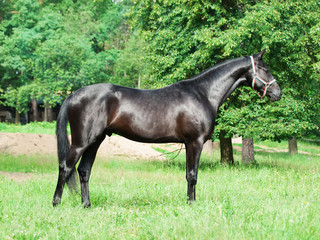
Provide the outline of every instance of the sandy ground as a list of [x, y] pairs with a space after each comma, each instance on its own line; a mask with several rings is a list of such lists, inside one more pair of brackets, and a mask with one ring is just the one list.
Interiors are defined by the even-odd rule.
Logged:
[[[125, 156], [126, 159], [160, 160], [166, 159], [164, 155], [153, 149], [156, 148], [161, 148], [173, 152], [185, 151], [181, 144], [154, 144], [138, 143], [116, 135], [105, 138], [98, 151], [97, 157], [106, 159], [118, 156]], [[41, 154], [39, 155], [47, 154], [57, 156], [57, 141], [55, 135], [37, 134], [15, 133], [10, 133], [0, 132], [0, 152], [6, 152], [15, 155], [26, 155]], [[35, 177], [33, 173], [22, 173], [18, 172], [14, 173], [1, 171], [1, 165], [0, 168], [0, 175], [17, 182], [22, 182]], [[209, 147], [204, 146], [204, 152], [211, 151]]]
[[[107, 137], [101, 145], [98, 152], [98, 157], [107, 159], [111, 157], [120, 156], [125, 156], [126, 159], [161, 160], [166, 159], [164, 155], [153, 149], [156, 148], [163, 148], [168, 150], [171, 152], [178, 152], [182, 145], [180, 144], [148, 144], [135, 142], [116, 135], [111, 137]], [[0, 132], [0, 152], [6, 152], [15, 155], [26, 155], [41, 154], [57, 155], [56, 139], [55, 135], [36, 134], [14, 133], [4, 133]], [[9, 173], [1, 171], [1, 165], [0, 168], [0, 175], [4, 176], [15, 181], [24, 181], [31, 178], [35, 174], [29, 173]], [[203, 149], [204, 153], [211, 154], [212, 148], [218, 150], [219, 146], [218, 143], [211, 143], [207, 142]], [[288, 150], [268, 149], [263, 146], [259, 146], [263, 149], [259, 149], [255, 151], [277, 152]], [[241, 143], [241, 138], [237, 138], [232, 140], [233, 143]], [[234, 149], [241, 151], [241, 147], [234, 145]], [[311, 154], [300, 151], [298, 152], [310, 155]], [[182, 151], [184, 151], [184, 147], [183, 145]]]
[[[57, 149], [56, 136], [54, 135], [33, 134], [17, 133], [0, 133], [0, 152], [7, 152], [16, 155], [48, 154], [57, 154]], [[119, 156], [125, 156], [129, 158], [136, 159], [140, 158], [147, 159], [163, 159], [163, 156], [158, 152], [153, 149], [153, 147], [164, 147], [164, 145], [156, 144], [148, 144], [135, 142], [116, 135], [111, 137], [107, 137], [101, 145], [98, 152], [98, 156], [102, 157]]]
[[[14, 133], [0, 133], [0, 152], [6, 152], [15, 155], [23, 155], [44, 154], [57, 155], [57, 144], [55, 135], [36, 134]], [[111, 138], [107, 137], [101, 145], [98, 152], [98, 157], [106, 158], [117, 156], [126, 156], [126, 159], [162, 160], [166, 158], [160, 153], [154, 150], [153, 147], [157, 147], [168, 148], [173, 150], [181, 145], [173, 145], [147, 144], [131, 141], [119, 136], [112, 136]], [[7, 172], [1, 171], [1, 165], [0, 167], [0, 175], [17, 182], [22, 182], [27, 181], [35, 177], [33, 173]]]
[[[117, 156], [124, 156], [130, 159], [141, 159], [160, 160], [166, 158], [161, 154], [153, 148], [163, 148], [173, 152], [177, 151], [181, 148], [181, 144], [154, 144], [138, 143], [116, 135], [105, 138], [98, 151], [98, 157], [107, 158]], [[0, 132], [0, 152], [7, 152], [16, 155], [49, 154], [57, 155], [56, 139], [55, 135], [36, 134], [14, 133], [4, 133]], [[217, 149], [219, 148], [218, 143], [214, 143], [210, 148], [210, 143], [206, 142], [203, 149], [203, 152], [211, 154], [212, 148]], [[277, 152], [286, 152], [289, 150], [283, 149], [284, 150], [276, 149], [270, 149], [264, 146], [258, 146], [263, 149], [257, 149], [254, 151]], [[234, 143], [241, 143], [241, 138], [235, 138], [231, 141]], [[232, 146], [237, 150], [241, 151], [241, 147], [237, 146]], [[308, 154], [307, 152], [299, 151], [299, 153]], [[182, 150], [184, 152], [184, 145]]]

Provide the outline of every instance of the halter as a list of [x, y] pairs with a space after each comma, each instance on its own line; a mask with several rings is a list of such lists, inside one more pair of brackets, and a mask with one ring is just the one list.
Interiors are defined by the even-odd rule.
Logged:
[[276, 82], [276, 80], [274, 79], [269, 82], [267, 82], [258, 76], [257, 75], [256, 71], [255, 66], [254, 60], [252, 56], [250, 56], [251, 61], [253, 70], [253, 75], [252, 88], [255, 90], [254, 86], [256, 81], [256, 79], [257, 79], [265, 85], [264, 91], [262, 96], [260, 95], [258, 91], [257, 91], [259, 96], [262, 98], [264, 97], [268, 89], [272, 84]]

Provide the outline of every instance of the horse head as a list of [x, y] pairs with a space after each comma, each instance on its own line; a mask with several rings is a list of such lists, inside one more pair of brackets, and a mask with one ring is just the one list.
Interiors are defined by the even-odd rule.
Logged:
[[265, 49], [259, 53], [252, 56], [250, 56], [251, 64], [251, 71], [250, 69], [246, 78], [247, 80], [247, 84], [252, 86], [252, 88], [258, 92], [259, 96], [263, 97], [266, 96], [270, 97], [271, 102], [272, 101], [277, 101], [281, 99], [282, 93], [280, 88], [276, 81], [269, 70], [262, 57], [265, 52]]

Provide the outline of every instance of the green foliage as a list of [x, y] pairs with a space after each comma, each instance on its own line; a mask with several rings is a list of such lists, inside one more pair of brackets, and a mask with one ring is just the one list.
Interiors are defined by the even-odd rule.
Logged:
[[11, 87], [7, 89], [7, 90], [2, 96], [5, 100], [5, 105], [8, 106], [16, 108], [19, 113], [23, 113], [27, 111], [28, 111], [28, 105], [30, 97], [28, 86], [23, 86], [17, 89]]
[[[26, 111], [24, 104], [30, 101], [30, 96], [22, 93], [26, 89], [36, 89], [37, 94], [30, 94], [34, 98], [43, 100], [53, 106], [60, 102], [72, 92], [86, 85], [109, 81], [114, 74], [113, 69], [127, 38], [129, 31], [126, 26], [123, 15], [126, 11], [125, 3], [114, 4], [111, 0], [95, 1], [52, 1], [29, 1], [14, 0], [12, 5], [8, 6], [7, 11], [3, 13], [4, 17], [0, 19], [0, 85], [7, 105], [19, 108], [19, 112]], [[21, 93], [14, 99], [13, 89]]]
[[131, 87], [139, 87], [139, 83], [142, 88], [148, 87], [151, 88], [153, 87], [148, 78], [149, 76], [148, 70], [149, 70], [147, 61], [148, 57], [147, 51], [144, 47], [146, 43], [141, 39], [139, 35], [133, 34], [126, 44], [117, 61], [114, 68], [115, 75], [111, 80], [111, 82], [120, 85]]
[[41, 99], [53, 106], [60, 102], [73, 91], [86, 85], [102, 82], [108, 82], [133, 87], [158, 88], [190, 77], [224, 60], [256, 53], [263, 48], [268, 48], [264, 58], [282, 89], [288, 89], [280, 102], [269, 105], [268, 101], [260, 101], [252, 91], [238, 90], [234, 95], [241, 95], [238, 100], [232, 100], [223, 107], [217, 129], [224, 129], [230, 134], [275, 139], [285, 139], [293, 134], [299, 137], [307, 133], [315, 137], [320, 136], [320, 91], [320, 36], [319, 31], [320, 25], [319, 0], [305, 1], [265, 1], [240, 0], [236, 1], [193, 1], [188, 0], [126, 1], [99, 0], [95, 1], [73, 1], [65, 0], [57, 1], [7, 0], [1, 2], [0, 17], [0, 91], [3, 104], [17, 108], [19, 112], [26, 112], [30, 98]]
[[48, 92], [44, 96], [48, 98], [54, 97], [54, 94], [61, 92], [64, 97], [69, 93], [83, 86], [103, 81], [106, 77], [105, 71], [105, 63], [103, 58], [99, 58], [101, 54], [94, 54], [88, 41], [88, 39], [66, 35], [56, 38], [48, 40], [42, 44], [40, 48], [36, 50], [37, 58], [33, 65], [34, 69], [34, 80], [44, 86], [46, 86], [44, 90]]
[[300, 138], [315, 129], [320, 129], [310, 120], [314, 114], [309, 108], [309, 104], [295, 99], [292, 92], [284, 91], [283, 94], [282, 101], [270, 103], [265, 99], [259, 99], [253, 95], [257, 94], [247, 89], [238, 95], [238, 100], [233, 108], [229, 108], [230, 102], [226, 102], [220, 109], [220, 115], [224, 117], [218, 118], [218, 122], [217, 131], [224, 129], [229, 137], [236, 133], [242, 136], [264, 140], [268, 139], [280, 141], [289, 139], [293, 136]]
[[[319, 77], [319, 71], [315, 68], [319, 59], [319, 45], [318, 36], [314, 34], [314, 30], [319, 23], [319, 1], [304, 2], [290, 1], [281, 2], [277, 1], [265, 2], [263, 1], [252, 6], [246, 6], [246, 12], [242, 18], [228, 30], [224, 33], [225, 53], [238, 53], [244, 55], [248, 49], [258, 50], [259, 46], [267, 47], [271, 52], [265, 57], [273, 73], [278, 80], [280, 87], [284, 89], [289, 88], [290, 90], [285, 92], [283, 99], [278, 103], [262, 107], [263, 111], [259, 113], [263, 120], [259, 122], [259, 127], [252, 123], [252, 115], [258, 114], [255, 110], [246, 103], [247, 110], [251, 108], [251, 113], [246, 116], [242, 115], [245, 119], [238, 120], [241, 124], [237, 130], [234, 125], [230, 126], [227, 119], [223, 120], [225, 128], [230, 130], [233, 127], [233, 133], [245, 136], [254, 136], [263, 138], [278, 139], [286, 139], [292, 136], [300, 137], [311, 130], [319, 133], [319, 122], [315, 119], [320, 119], [318, 103], [320, 99], [319, 90], [320, 86]], [[235, 109], [231, 109], [232, 114], [238, 111]], [[251, 104], [255, 104], [256, 100], [253, 98]], [[239, 107], [238, 103], [231, 108]], [[276, 107], [271, 112], [271, 107]], [[247, 130], [243, 127], [247, 125]]]
[[42, 90], [39, 85], [35, 84], [36, 83], [32, 83], [27, 85], [23, 85], [18, 88], [8, 87], [4, 93], [3, 91], [2, 97], [5, 101], [1, 104], [8, 106], [15, 108], [16, 108], [19, 113], [24, 113], [29, 111], [29, 106], [31, 97], [32, 98], [39, 99], [43, 97], [43, 93], [41, 93]]
[[31, 64], [34, 58], [33, 53], [42, 38], [41, 34], [34, 29], [39, 19], [40, 6], [38, 2], [30, 0], [24, 1], [16, 0], [18, 1], [14, 1], [14, 7], [16, 11], [10, 11], [6, 13], [6, 17], [0, 24], [0, 30], [3, 36], [0, 46], [0, 63], [1, 67], [0, 74], [0, 87], [5, 88], [9, 86], [18, 87], [28, 82], [32, 76], [31, 73]]
[[189, 77], [217, 63], [227, 59], [254, 54], [267, 47], [268, 52], [265, 56], [265, 60], [273, 73], [282, 89], [289, 89], [282, 100], [269, 106], [269, 102], [259, 100], [254, 93], [246, 90], [237, 90], [235, 95], [240, 95], [238, 99], [227, 103], [220, 114], [218, 130], [223, 129], [227, 131], [229, 135], [255, 136], [264, 139], [286, 139], [295, 135], [299, 137], [313, 129], [313, 134], [319, 132], [319, 112], [320, 93], [319, 70], [318, 65], [320, 53], [319, 38], [319, 1], [237, 1], [237, 3], [230, 1], [192, 1], [182, 0], [178, 2], [169, 0], [157, 1], [146, 1], [140, 0], [132, 10], [134, 24], [142, 29], [144, 37], [148, 43], [149, 58], [152, 65], [151, 72], [152, 80], [157, 87], [166, 85]]
[[158, 87], [166, 85], [187, 78], [216, 63], [216, 59], [210, 59], [212, 53], [207, 47], [207, 39], [211, 37], [216, 31], [220, 31], [226, 21], [224, 17], [224, 9], [218, 4], [212, 3], [208, 1], [181, 1], [177, 2], [169, 1], [138, 1], [132, 13], [135, 19], [135, 23], [142, 28], [145, 39], [149, 43], [147, 47], [151, 54], [148, 58], [152, 64], [151, 74], [154, 81], [154, 85]]

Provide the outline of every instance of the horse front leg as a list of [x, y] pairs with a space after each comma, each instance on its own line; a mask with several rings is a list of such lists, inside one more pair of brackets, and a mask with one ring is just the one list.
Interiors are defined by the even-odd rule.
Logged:
[[196, 199], [196, 187], [198, 170], [199, 162], [202, 149], [203, 145], [203, 141], [198, 140], [193, 142], [186, 144], [186, 177], [188, 184], [188, 189], [187, 194], [189, 203], [195, 201]]

